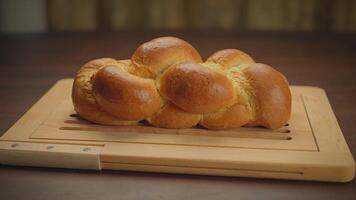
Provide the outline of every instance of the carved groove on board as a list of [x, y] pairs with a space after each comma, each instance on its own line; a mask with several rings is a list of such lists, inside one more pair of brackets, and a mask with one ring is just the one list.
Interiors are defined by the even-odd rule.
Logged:
[[[192, 127], [195, 129], [202, 129], [207, 131], [198, 134], [201, 136], [212, 136], [225, 137], [246, 138], [257, 139], [280, 140], [293, 140], [292, 134], [292, 130], [288, 129], [289, 123], [287, 123], [284, 127], [274, 130], [267, 129], [262, 127], [247, 127], [242, 127], [238, 129], [241, 130], [247, 131], [250, 133], [241, 132], [237, 131], [232, 133], [227, 133], [221, 134], [213, 132], [214, 131], [204, 129], [200, 127]], [[118, 131], [117, 127], [113, 126], [106, 126], [95, 124], [80, 118], [79, 114], [70, 114], [71, 119], [64, 120], [64, 124], [68, 124], [68, 126], [63, 126], [59, 127], [60, 130], [83, 131], [95, 131], [114, 132]], [[175, 132], [169, 132], [169, 131], [164, 134], [188, 135], [197, 135], [187, 132], [182, 132], [178, 134]], [[152, 127], [150, 125], [144, 124], [142, 126]], [[74, 125], [86, 125], [79, 127]], [[146, 132], [141, 132], [144, 133]]]

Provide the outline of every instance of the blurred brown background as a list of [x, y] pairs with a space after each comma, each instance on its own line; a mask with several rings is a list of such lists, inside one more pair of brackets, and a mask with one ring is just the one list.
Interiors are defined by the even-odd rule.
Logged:
[[134, 29], [138, 30], [155, 29], [163, 30], [192, 29], [223, 29], [246, 30], [303, 31], [323, 31], [356, 32], [356, 0], [30, 0], [26, 1], [18, 0], [0, 0], [0, 33], [18, 33], [60, 31], [82, 31]]

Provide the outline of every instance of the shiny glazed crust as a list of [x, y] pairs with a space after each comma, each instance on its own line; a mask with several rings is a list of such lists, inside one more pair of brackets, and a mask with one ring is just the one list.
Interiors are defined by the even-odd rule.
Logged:
[[203, 66], [199, 64], [189, 63], [182, 63], [171, 67], [163, 73], [159, 80], [159, 90], [162, 96], [166, 98], [179, 107], [184, 110], [191, 113], [207, 113], [217, 111], [231, 104], [234, 100], [234, 91], [232, 83], [223, 72], [214, 70]]
[[199, 54], [190, 44], [183, 40], [172, 37], [161, 37], [142, 44], [134, 53], [131, 60], [117, 60], [109, 58], [96, 59], [83, 65], [77, 73], [73, 84], [72, 97], [74, 107], [81, 117], [95, 123], [110, 125], [130, 125], [137, 124], [140, 120], [145, 120], [152, 125], [165, 128], [186, 128], [193, 127], [198, 124], [209, 129], [220, 129], [235, 128], [243, 126], [263, 126], [269, 128], [278, 128], [284, 125], [289, 119], [291, 111], [291, 96], [287, 79], [282, 74], [266, 64], [256, 63], [248, 54], [236, 49], [227, 49], [219, 51], [210, 56], [204, 64]]
[[135, 66], [139, 68], [144, 68], [150, 72], [150, 77], [154, 77], [161, 72], [172, 65], [184, 62], [201, 63], [202, 61], [200, 54], [196, 50], [196, 49], [187, 42], [178, 38], [172, 37], [161, 37], [152, 40], [148, 42], [144, 43], [137, 48], [133, 55], [131, 59]]

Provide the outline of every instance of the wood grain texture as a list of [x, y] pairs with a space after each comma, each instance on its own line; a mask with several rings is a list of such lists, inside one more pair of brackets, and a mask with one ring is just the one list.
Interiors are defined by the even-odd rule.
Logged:
[[[184, 38], [193, 44], [205, 58], [217, 49], [232, 47], [243, 49], [254, 57], [258, 61], [263, 61], [275, 67], [287, 76], [291, 84], [320, 86], [325, 89], [343, 133], [353, 155], [356, 155], [356, 129], [354, 117], [356, 112], [353, 108], [356, 101], [355, 56], [356, 42], [354, 34], [307, 33], [249, 32], [208, 32], [204, 31], [168, 32], [147, 32], [125, 31], [124, 32], [102, 33], [48, 34], [38, 35], [0, 36], [0, 106], [0, 133], [4, 133], [9, 128], [59, 79], [74, 76], [78, 66], [90, 59], [97, 57], [109, 56], [117, 58], [127, 58], [139, 44], [151, 38], [163, 35], [173, 35]], [[107, 199], [127, 198], [136, 199], [229, 199], [233, 198], [248, 199], [352, 199], [356, 196], [355, 181], [345, 184], [340, 184], [313, 182], [289, 181], [247, 178], [235, 178], [207, 176], [178, 175], [116, 171], [105, 171], [98, 173], [90, 171], [0, 166], [0, 199], [78, 199], [82, 198], [95, 199], [99, 196], [103, 196]]]
[[55, 144], [45, 143], [37, 143], [15, 142], [8, 142], [4, 141], [0, 143], [0, 161], [2, 164], [15, 165], [26, 166], [49, 167], [67, 168], [82, 169], [86, 169], [101, 170], [99, 154], [100, 156], [101, 147], [78, 145]]

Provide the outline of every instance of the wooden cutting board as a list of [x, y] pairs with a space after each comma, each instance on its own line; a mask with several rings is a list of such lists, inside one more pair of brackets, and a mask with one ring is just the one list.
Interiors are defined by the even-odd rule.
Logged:
[[152, 127], [146, 124], [135, 126], [108, 126], [96, 125], [79, 118], [74, 112], [71, 100], [71, 93], [72, 79], [64, 79], [55, 84], [23, 117], [0, 138], [0, 163], [14, 165], [57, 167], [65, 168], [130, 170], [156, 172], [235, 176], [269, 178], [346, 182], [353, 179], [355, 174], [355, 164], [324, 91], [317, 87], [292, 86], [292, 115], [288, 124], [278, 130], [272, 130], [261, 128], [242, 128], [231, 130], [212, 131], [201, 128], [181, 129], [177, 130]]

